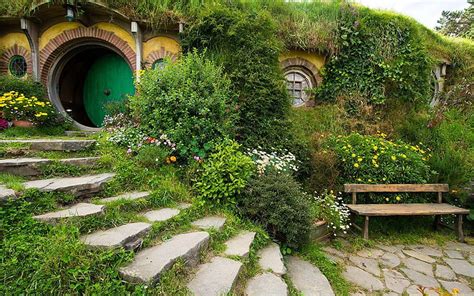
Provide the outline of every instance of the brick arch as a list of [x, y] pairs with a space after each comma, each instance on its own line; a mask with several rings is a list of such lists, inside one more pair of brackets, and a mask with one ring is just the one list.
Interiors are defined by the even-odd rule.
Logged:
[[322, 79], [320, 75], [319, 70], [314, 64], [303, 58], [297, 57], [293, 58], [289, 58], [284, 60], [280, 63], [283, 70], [284, 69], [290, 68], [292, 67], [296, 68], [301, 67], [305, 68], [309, 73], [307, 74], [311, 74], [314, 81], [315, 86], [320, 84], [322, 81]]
[[111, 46], [119, 50], [130, 66], [132, 70], [136, 69], [136, 58], [134, 50], [129, 46], [127, 42], [117, 36], [115, 33], [94, 27], [80, 27], [75, 29], [67, 30], [50, 40], [44, 48], [40, 52], [40, 73], [41, 81], [46, 84], [48, 79], [48, 74], [53, 64], [59, 56], [70, 48], [78, 45], [81, 41], [94, 40], [98, 40], [102, 42], [106, 45]]
[[157, 50], [153, 51], [147, 55], [146, 60], [145, 58], [146, 67], [151, 67], [151, 66], [156, 60], [165, 58], [169, 57], [173, 62], [178, 58], [178, 54], [171, 52], [166, 50], [165, 47], [161, 47], [160, 50]]
[[27, 73], [28, 75], [32, 75], [32, 64], [31, 53], [25, 48], [16, 44], [11, 47], [5, 50], [1, 56], [0, 57], [0, 73], [8, 74], [8, 66], [11, 58], [16, 55], [23, 56], [25, 59], [27, 66]]

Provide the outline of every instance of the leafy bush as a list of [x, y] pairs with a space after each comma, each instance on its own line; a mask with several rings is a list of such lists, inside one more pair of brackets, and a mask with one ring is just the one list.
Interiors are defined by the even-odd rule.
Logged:
[[272, 171], [267, 174], [251, 179], [239, 199], [238, 204], [240, 210], [243, 214], [264, 227], [274, 239], [278, 240], [286, 244], [290, 247], [297, 247], [302, 245], [305, 241], [309, 232], [309, 228], [311, 224], [310, 197], [302, 191], [300, 185], [289, 175]]
[[226, 7], [222, 5], [205, 10], [189, 25], [183, 35], [183, 47], [187, 52], [196, 48], [207, 53], [212, 59], [222, 64], [225, 72], [232, 82], [232, 89], [238, 97], [240, 117], [237, 123], [237, 130], [238, 140], [246, 147], [255, 147], [259, 146], [268, 147], [281, 147], [286, 143], [289, 135], [287, 118], [290, 107], [290, 100], [278, 59], [282, 44], [278, 41], [276, 24], [270, 15], [263, 10], [248, 10]]
[[[404, 142], [400, 141], [393, 142], [384, 138], [384, 133], [377, 136], [364, 136], [357, 133], [353, 133], [345, 137], [340, 136], [336, 137], [331, 137], [328, 141], [327, 148], [334, 151], [337, 155], [340, 174], [340, 181], [343, 183], [391, 184], [389, 183], [427, 183], [433, 175], [434, 172], [430, 169], [428, 162], [431, 155], [419, 145], [410, 145]], [[379, 195], [375, 195], [371, 197], [373, 202], [386, 202], [385, 198]]]
[[20, 79], [13, 76], [7, 75], [0, 75], [0, 94], [9, 92], [13, 90], [19, 93], [24, 94], [25, 97], [35, 97], [41, 100], [47, 98], [47, 92], [45, 87], [41, 83], [33, 81], [32, 79]]
[[163, 69], [147, 70], [141, 78], [137, 94], [131, 98], [131, 108], [133, 113], [140, 122], [143, 130], [148, 136], [159, 137], [160, 133], [165, 133], [176, 144], [179, 155], [189, 159], [195, 156], [203, 157], [212, 149], [218, 139], [233, 135], [234, 124], [236, 113], [232, 95], [230, 91], [230, 82], [223, 73], [221, 69], [198, 53], [188, 53], [175, 63], [169, 63]]
[[203, 203], [209, 202], [211, 206], [218, 205], [235, 204], [241, 192], [245, 187], [254, 170], [254, 165], [252, 159], [239, 150], [240, 146], [237, 142], [230, 140], [226, 140], [216, 146], [215, 150], [204, 163], [202, 169], [199, 179], [194, 186]]

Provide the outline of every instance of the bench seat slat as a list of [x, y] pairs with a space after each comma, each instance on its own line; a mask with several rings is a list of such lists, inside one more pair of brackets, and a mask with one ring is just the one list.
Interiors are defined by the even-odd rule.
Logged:
[[369, 192], [382, 192], [386, 193], [395, 192], [448, 192], [449, 188], [448, 184], [344, 184], [344, 190], [346, 193], [350, 193], [354, 192], [358, 193]]
[[359, 215], [366, 216], [411, 216], [434, 215], [459, 214], [469, 214], [469, 210], [443, 203], [415, 203], [411, 204], [368, 204], [346, 205], [353, 212]]

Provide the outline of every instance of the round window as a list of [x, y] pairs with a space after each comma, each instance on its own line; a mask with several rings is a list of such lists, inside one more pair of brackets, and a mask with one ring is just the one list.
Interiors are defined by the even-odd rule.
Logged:
[[152, 69], [163, 69], [165, 67], [166, 63], [166, 61], [162, 58], [155, 60], [152, 65]]
[[27, 71], [27, 65], [26, 61], [24, 57], [19, 55], [15, 55], [13, 56], [12, 56], [9, 62], [9, 70], [12, 75], [19, 78], [24, 77]]
[[285, 72], [285, 76], [287, 81], [287, 89], [289, 93], [292, 97], [294, 106], [303, 106], [309, 99], [309, 95], [307, 94], [307, 90], [313, 87], [310, 78], [307, 74], [300, 70], [296, 69], [292, 69]]

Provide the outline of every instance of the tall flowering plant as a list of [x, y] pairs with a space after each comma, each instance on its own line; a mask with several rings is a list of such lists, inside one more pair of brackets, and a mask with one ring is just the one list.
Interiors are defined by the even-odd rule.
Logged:
[[327, 222], [328, 227], [333, 234], [336, 235], [336, 233], [342, 231], [345, 235], [350, 226], [350, 212], [346, 205], [343, 203], [343, 199], [340, 192], [336, 194], [332, 191], [325, 191], [321, 194], [314, 197], [313, 214], [316, 219], [323, 220]]
[[298, 167], [296, 157], [290, 152], [285, 151], [279, 152], [268, 152], [262, 151], [260, 147], [257, 147], [260, 149], [248, 149], [246, 154], [251, 157], [255, 164], [257, 169], [257, 174], [261, 175], [265, 174], [272, 170], [279, 172], [283, 172], [291, 174], [297, 171]]
[[54, 115], [55, 115], [55, 111], [50, 102], [39, 99], [34, 96], [30, 97], [29, 98], [18, 92], [14, 91], [10, 91], [0, 96], [0, 111], [3, 112], [3, 117], [8, 120], [25, 120], [40, 123], [45, 121]]

